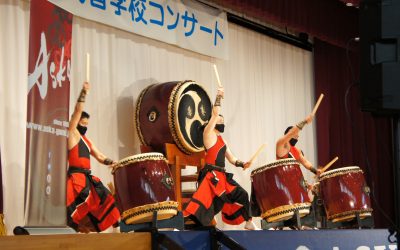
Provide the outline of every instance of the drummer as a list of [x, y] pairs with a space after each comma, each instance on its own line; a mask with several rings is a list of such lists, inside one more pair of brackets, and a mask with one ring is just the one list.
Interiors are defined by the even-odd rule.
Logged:
[[299, 136], [299, 132], [302, 130], [305, 125], [311, 123], [313, 119], [313, 114], [309, 114], [305, 119], [294, 126], [290, 126], [284, 131], [284, 136], [279, 139], [276, 144], [276, 155], [277, 159], [293, 158], [300, 162], [304, 167], [316, 175], [320, 175], [320, 169], [314, 168], [310, 161], [305, 158], [301, 150], [295, 146], [298, 141]]
[[244, 163], [236, 158], [232, 153], [220, 134], [224, 132], [224, 118], [219, 114], [221, 106], [221, 101], [224, 95], [224, 89], [220, 87], [217, 94], [211, 117], [203, 132], [204, 145], [206, 149], [206, 153], [205, 160], [206, 164], [200, 172], [198, 179], [199, 187], [188, 204], [184, 212], [184, 216], [189, 217], [193, 220], [205, 226], [209, 225], [215, 215], [222, 210], [222, 218], [225, 223], [233, 225], [238, 225], [246, 221], [244, 228], [250, 230], [254, 230], [258, 229], [253, 222], [249, 214], [249, 198], [248, 194], [237, 182], [233, 180], [233, 174], [226, 172], [225, 165], [225, 158], [232, 164], [245, 170], [250, 166], [249, 162]]
[[112, 226], [118, 226], [120, 215], [119, 211], [115, 205], [115, 200], [111, 194], [97, 177], [91, 175], [90, 164], [90, 155], [94, 156], [96, 160], [105, 165], [111, 165], [115, 162], [101, 153], [85, 135], [88, 125], [90, 115], [82, 110], [89, 90], [89, 83], [85, 82], [77, 102], [69, 124], [68, 150], [69, 164], [67, 182], [67, 224], [78, 232], [86, 233], [103, 231]]

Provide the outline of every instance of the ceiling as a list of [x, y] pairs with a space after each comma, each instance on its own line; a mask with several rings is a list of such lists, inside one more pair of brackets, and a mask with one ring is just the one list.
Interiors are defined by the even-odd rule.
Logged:
[[311, 37], [315, 37], [335, 45], [344, 47], [349, 39], [358, 36], [358, 7], [361, 0], [197, 0], [205, 3], [223, 10], [240, 17], [250, 20], [267, 27], [274, 27], [284, 32], [288, 31], [293, 34], [306, 33]]

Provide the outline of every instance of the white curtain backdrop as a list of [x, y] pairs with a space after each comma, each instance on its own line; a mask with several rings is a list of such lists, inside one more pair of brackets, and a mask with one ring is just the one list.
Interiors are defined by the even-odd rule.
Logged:
[[[217, 86], [212, 64], [217, 65], [222, 83], [225, 88], [225, 97], [222, 103], [222, 112], [225, 118], [226, 130], [223, 136], [234, 154], [242, 160], [248, 160], [262, 143], [266, 143], [267, 147], [257, 159], [250, 170], [244, 171], [228, 165], [228, 171], [233, 172], [237, 181], [250, 193], [250, 174], [253, 169], [275, 160], [275, 142], [283, 133], [287, 126], [292, 125], [303, 119], [312, 110], [314, 99], [312, 53], [281, 42], [233, 24], [229, 25], [230, 47], [230, 57], [229, 61], [219, 60], [83, 19], [74, 17], [73, 26], [71, 94], [70, 111], [73, 109], [85, 76], [86, 52], [90, 53], [91, 63], [91, 89], [84, 109], [91, 114], [88, 136], [103, 153], [116, 160], [139, 153], [139, 142], [134, 127], [133, 116], [136, 99], [141, 90], [150, 84], [187, 79], [193, 80], [205, 87], [214, 102]], [[29, 25], [29, 1], [0, 0], [0, 86], [0, 142], [3, 165], [3, 190], [5, 194], [5, 218], [9, 230], [23, 223], [23, 198], [24, 194], [27, 67]], [[313, 164], [317, 165], [315, 134], [315, 124], [304, 128], [298, 145]], [[105, 184], [113, 180], [108, 168], [92, 160], [92, 174], [99, 176]], [[218, 219], [218, 227], [222, 229], [243, 228], [225, 225]], [[307, 172], [303, 171], [307, 179], [312, 181], [311, 175]]]

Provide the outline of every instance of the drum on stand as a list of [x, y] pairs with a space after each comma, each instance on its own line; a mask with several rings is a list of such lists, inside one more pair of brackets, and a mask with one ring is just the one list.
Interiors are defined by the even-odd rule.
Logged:
[[148, 222], [152, 221], [153, 211], [157, 211], [158, 215], [158, 220], [169, 219], [177, 214], [178, 204], [176, 201], [174, 185], [170, 170], [166, 160], [161, 153], [145, 153], [128, 157], [119, 161], [117, 165], [113, 168], [114, 181], [117, 203], [121, 212], [122, 220], [127, 224], [132, 224]]
[[311, 205], [307, 190], [307, 185], [297, 161], [293, 159], [281, 159], [268, 164], [253, 170], [251, 174], [253, 191], [255, 194], [257, 202], [262, 212], [261, 217], [268, 222], [277, 222], [287, 220], [293, 217], [297, 209], [301, 217], [309, 214]]
[[143, 90], [139, 96], [136, 105], [135, 118], [136, 130], [142, 145], [151, 146], [156, 152], [164, 152], [164, 143], [173, 143], [177, 145], [180, 150], [187, 154], [203, 151], [204, 147], [201, 126], [210, 119], [212, 106], [210, 99], [206, 91], [199, 85], [192, 81], [183, 81], [181, 82], [170, 82], [152, 85]]
[[372, 211], [369, 194], [370, 190], [366, 184], [362, 170], [356, 166], [352, 166], [350, 167], [345, 167], [328, 171], [321, 174], [319, 178], [321, 197], [323, 201], [328, 220], [335, 222], [352, 220], [358, 213], [361, 219], [372, 215]]

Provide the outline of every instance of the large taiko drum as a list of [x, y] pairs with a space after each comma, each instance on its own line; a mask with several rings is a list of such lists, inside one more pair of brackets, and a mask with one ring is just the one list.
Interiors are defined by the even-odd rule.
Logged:
[[151, 146], [156, 152], [163, 152], [165, 143], [175, 143], [181, 150], [187, 154], [203, 151], [204, 149], [201, 126], [211, 118], [211, 101], [205, 89], [193, 81], [184, 81], [180, 82], [176, 82], [170, 82], [152, 85], [143, 90], [139, 96], [136, 105], [135, 120], [137, 132], [142, 145]]
[[307, 185], [297, 161], [293, 159], [281, 159], [283, 160], [278, 160], [253, 170], [251, 174], [252, 182], [252, 189], [255, 194], [256, 199], [262, 213], [261, 217], [267, 220], [267, 222], [275, 222], [287, 220], [293, 217], [296, 210], [298, 210], [301, 217], [309, 214], [311, 204], [307, 189]]
[[159, 220], [170, 218], [177, 214], [178, 202], [175, 201], [175, 192], [174, 185], [170, 170], [166, 160], [161, 153], [145, 153], [128, 157], [119, 161], [117, 165], [113, 170], [116, 193], [116, 197], [119, 208], [122, 213], [122, 220], [127, 224], [134, 224], [152, 221], [153, 212], [157, 211]]
[[351, 166], [332, 170], [322, 173], [319, 178], [321, 197], [323, 201], [328, 220], [335, 222], [351, 220], [351, 219], [355, 218], [357, 213], [358, 213], [361, 219], [372, 215], [372, 211], [370, 203], [369, 188], [366, 184], [362, 170], [356, 166]]

